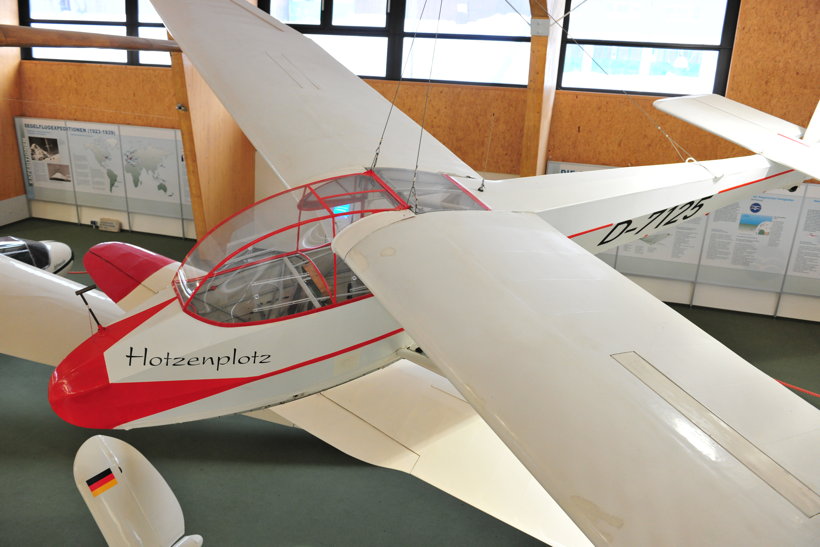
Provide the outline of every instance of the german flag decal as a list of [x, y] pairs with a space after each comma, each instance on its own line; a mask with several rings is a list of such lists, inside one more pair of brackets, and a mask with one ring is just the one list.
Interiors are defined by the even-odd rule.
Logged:
[[117, 481], [111, 469], [109, 468], [89, 479], [86, 482], [90, 490], [94, 497], [99, 495], [117, 485]]

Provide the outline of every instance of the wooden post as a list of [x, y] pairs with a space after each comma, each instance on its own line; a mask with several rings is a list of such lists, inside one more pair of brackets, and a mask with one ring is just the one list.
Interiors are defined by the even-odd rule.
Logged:
[[172, 51], [172, 78], [182, 138], [184, 155], [197, 239], [202, 238], [207, 232], [206, 216], [199, 177], [190, 111], [182, 53]]
[[[527, 92], [527, 104], [522, 139], [522, 149], [519, 173], [522, 177], [545, 174], [547, 161], [547, 144], [557, 73], [558, 48], [555, 44], [560, 44], [560, 29], [556, 26], [550, 25], [551, 20], [547, 11], [547, 4], [541, 0], [529, 0], [532, 17], [532, 29], [529, 74]], [[563, 1], [553, 0], [550, 4], [550, 12], [560, 15], [563, 11]]]

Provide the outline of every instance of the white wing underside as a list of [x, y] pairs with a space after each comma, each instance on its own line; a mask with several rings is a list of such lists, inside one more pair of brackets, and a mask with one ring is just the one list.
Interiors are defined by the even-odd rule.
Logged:
[[820, 413], [532, 214], [483, 212], [438, 213], [416, 216], [403, 212], [376, 215], [352, 225], [335, 239], [334, 248], [582, 530], [595, 544], [644, 545], [675, 544], [811, 545], [820, 533], [820, 468]]
[[[371, 165], [390, 110], [389, 102], [327, 54], [312, 41], [242, 0], [151, 0], [172, 35], [256, 148], [288, 186], [293, 186], [344, 173], [359, 172]], [[379, 166], [414, 168], [420, 127], [398, 110], [393, 109], [379, 158]], [[425, 131], [421, 149], [419, 169], [475, 177], [476, 173]]]
[[264, 410], [249, 413], [252, 417], [279, 422], [277, 415], [348, 454], [368, 463], [405, 472], [553, 546], [581, 547], [591, 545], [585, 536], [448, 381], [440, 376], [402, 359], [384, 369], [319, 394]]
[[[74, 293], [84, 286], [67, 279], [0, 255], [0, 300], [3, 309], [0, 315], [0, 352], [53, 366], [57, 366], [67, 354], [96, 331], [97, 327], [80, 297]], [[124, 317], [124, 311], [100, 291], [94, 290], [84, 294], [101, 323], [107, 325]]]

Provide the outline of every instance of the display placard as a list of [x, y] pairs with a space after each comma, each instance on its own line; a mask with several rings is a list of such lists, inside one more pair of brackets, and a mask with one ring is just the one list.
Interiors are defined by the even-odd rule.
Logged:
[[181, 194], [182, 214], [182, 218], [188, 220], [193, 220], [192, 204], [191, 199], [189, 183], [187, 171], [187, 167], [181, 133], [180, 131], [175, 131], [177, 156], [179, 159], [178, 168], [179, 166], [179, 177]]
[[66, 123], [64, 121], [29, 118], [15, 119], [22, 167], [26, 181], [26, 192], [29, 199], [37, 199], [45, 201], [74, 204], [75, 200]]
[[794, 242], [783, 288], [783, 293], [820, 297], [820, 185], [807, 185], [801, 213], [798, 222]]
[[619, 246], [617, 268], [622, 273], [687, 281], [694, 281], [696, 277], [706, 223], [703, 216], [671, 226], [666, 230], [649, 235], [635, 241]]
[[15, 118], [20, 154], [26, 181], [27, 196], [31, 199], [172, 218], [193, 219], [180, 131], [172, 129], [28, 118]]
[[802, 185], [796, 192], [773, 190], [717, 210], [710, 214], [697, 282], [765, 291], [780, 292], [792, 244], [792, 239], [800, 212], [803, 190]]

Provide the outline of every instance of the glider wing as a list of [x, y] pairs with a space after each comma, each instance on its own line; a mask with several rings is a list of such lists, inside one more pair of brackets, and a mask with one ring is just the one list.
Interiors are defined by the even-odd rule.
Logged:
[[[624, 545], [687, 544], [811, 544], [820, 532], [820, 469], [820, 413], [531, 213], [443, 212], [413, 216], [384, 212], [356, 223], [337, 236], [333, 246], [398, 321], [593, 543]], [[392, 215], [394, 223], [376, 217]]]
[[[357, 172], [371, 165], [387, 120], [390, 115], [378, 164], [393, 167], [411, 168], [416, 164], [417, 147], [407, 143], [419, 143], [420, 127], [384, 99], [381, 95], [335, 60], [314, 42], [243, 0], [152, 0], [169, 31], [257, 149], [288, 186], [294, 186], [348, 172]], [[422, 170], [476, 176], [473, 170], [425, 131], [420, 154]]]

